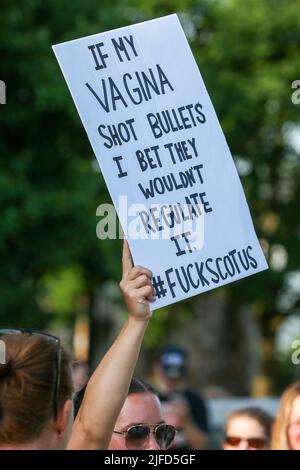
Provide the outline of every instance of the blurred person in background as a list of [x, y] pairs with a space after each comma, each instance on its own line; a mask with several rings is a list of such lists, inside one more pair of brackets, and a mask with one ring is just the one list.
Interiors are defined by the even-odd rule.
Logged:
[[300, 382], [297, 382], [288, 388], [283, 395], [280, 404], [278, 413], [275, 422], [273, 431], [271, 448], [275, 450], [300, 450]]
[[[140, 379], [133, 377], [129, 389], [127, 397], [117, 420], [108, 449], [111, 450], [167, 450], [172, 444], [176, 435], [176, 428], [164, 420], [160, 401], [154, 389], [148, 384]], [[85, 391], [83, 390], [76, 394], [74, 401], [75, 414], [80, 406]]]
[[186, 351], [179, 346], [165, 346], [161, 351], [159, 359], [154, 365], [153, 385], [157, 389], [159, 397], [162, 403], [164, 417], [167, 422], [174, 425], [177, 429], [177, 433], [172, 447], [183, 449], [202, 449], [206, 447], [208, 439], [208, 419], [206, 407], [203, 398], [197, 393], [187, 387], [187, 363], [188, 357]]
[[225, 427], [225, 435], [222, 446], [224, 450], [265, 450], [270, 449], [270, 444], [273, 421], [273, 418], [265, 411], [257, 407], [248, 407], [232, 412], [227, 419]]
[[123, 276], [120, 285], [129, 313], [128, 319], [114, 343], [103, 358], [87, 384], [85, 393], [74, 423], [72, 398], [73, 388], [70, 356], [62, 346], [58, 338], [42, 332], [8, 329], [0, 330], [0, 338], [5, 347], [5, 361], [1, 361], [0, 368], [0, 449], [12, 450], [25, 449], [106, 449], [110, 442], [117, 418], [125, 401], [142, 342], [151, 314], [149, 303], [153, 298], [153, 288], [151, 284], [152, 272], [139, 266], [133, 267], [129, 246], [124, 242], [122, 263], [123, 267]]

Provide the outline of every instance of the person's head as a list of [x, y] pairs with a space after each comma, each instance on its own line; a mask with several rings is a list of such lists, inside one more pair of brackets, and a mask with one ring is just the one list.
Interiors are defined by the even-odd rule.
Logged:
[[268, 413], [261, 409], [256, 407], [248, 407], [236, 411], [229, 415], [225, 427], [225, 434], [223, 442], [223, 450], [265, 450], [269, 448], [273, 421], [273, 418]]
[[173, 441], [176, 432], [173, 427], [166, 424], [162, 416], [160, 401], [154, 391], [149, 385], [137, 378], [133, 378], [129, 390], [127, 398], [117, 420], [109, 447], [109, 450], [158, 450], [170, 447]]
[[60, 344], [59, 340], [52, 336], [36, 332], [27, 333], [23, 332], [0, 330], [0, 339], [5, 351], [5, 364], [0, 364], [0, 448], [29, 448], [60, 449], [65, 448], [68, 439], [72, 421], [72, 404], [71, 399], [73, 390], [71, 372], [71, 358]]
[[274, 425], [272, 439], [272, 449], [279, 450], [300, 450], [300, 382], [298, 382], [288, 388], [283, 395], [281, 401], [276, 419]]
[[158, 387], [161, 391], [166, 393], [175, 392], [179, 389], [184, 382], [187, 374], [187, 353], [182, 347], [169, 345], [161, 349], [159, 357], [155, 364], [155, 381]]

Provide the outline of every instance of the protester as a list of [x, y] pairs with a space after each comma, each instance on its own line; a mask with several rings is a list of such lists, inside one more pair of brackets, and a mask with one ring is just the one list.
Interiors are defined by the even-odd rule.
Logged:
[[109, 447], [109, 450], [164, 450], [169, 448], [172, 444], [176, 434], [175, 427], [164, 421], [160, 402], [158, 397], [152, 388], [144, 382], [138, 379], [134, 378], [131, 384], [128, 395], [117, 421]]
[[278, 414], [275, 421], [272, 438], [272, 449], [277, 450], [300, 450], [300, 382], [297, 382], [288, 388], [283, 395], [280, 405]]
[[164, 413], [164, 417], [168, 423], [173, 424], [178, 430], [173, 446], [174, 448], [189, 449], [203, 449], [207, 445], [208, 435], [208, 420], [207, 413], [204, 401], [200, 395], [187, 387], [187, 352], [178, 346], [166, 346], [161, 351], [159, 359], [154, 366], [153, 384], [159, 393], [159, 398], [161, 399]]
[[225, 428], [225, 435], [223, 443], [223, 450], [266, 450], [270, 448], [270, 442], [272, 429], [273, 419], [267, 412], [257, 407], [248, 407], [236, 411], [229, 415]]
[[72, 395], [73, 391], [70, 357], [60, 343], [59, 338], [38, 332], [26, 332], [22, 330], [1, 330], [0, 339], [5, 343], [6, 363], [0, 365], [0, 449], [7, 449], [106, 449], [111, 439], [112, 433], [115, 428], [115, 423], [125, 401], [140, 349], [142, 340], [151, 315], [149, 303], [153, 298], [154, 291], [151, 284], [152, 272], [139, 266], [133, 267], [128, 244], [125, 241], [123, 249], [123, 274], [120, 286], [128, 308], [129, 316], [121, 332], [98, 366], [87, 385], [82, 403], [73, 425]]
[[[133, 378], [130, 385], [127, 397], [116, 423], [108, 450], [164, 450], [170, 447], [176, 434], [176, 429], [172, 426], [165, 423], [163, 419], [160, 401], [152, 387], [140, 379]], [[75, 401], [75, 412], [80, 405], [84, 390], [76, 394]]]

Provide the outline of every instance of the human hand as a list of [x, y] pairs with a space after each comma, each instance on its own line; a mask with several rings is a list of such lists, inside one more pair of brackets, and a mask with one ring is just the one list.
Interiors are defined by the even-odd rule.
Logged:
[[128, 308], [129, 316], [134, 319], [142, 321], [149, 320], [152, 314], [150, 309], [149, 302], [153, 301], [155, 297], [155, 291], [151, 284], [152, 272], [146, 268], [139, 266], [133, 266], [133, 263], [128, 243], [125, 239], [123, 244], [122, 265], [122, 279], [119, 285], [123, 295], [126, 304]]

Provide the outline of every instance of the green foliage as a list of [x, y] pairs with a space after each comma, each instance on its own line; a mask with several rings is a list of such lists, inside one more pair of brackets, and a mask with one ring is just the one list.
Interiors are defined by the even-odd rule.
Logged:
[[56, 313], [61, 319], [66, 321], [70, 315], [78, 310], [83, 289], [86, 289], [85, 280], [83, 279], [81, 269], [77, 266], [76, 266], [63, 269], [55, 275], [52, 273], [47, 273], [41, 281], [40, 289], [41, 291], [38, 304], [43, 311]]
[[81, 291], [88, 285], [91, 292], [102, 279], [119, 273], [119, 258], [112, 249], [108, 262], [106, 246], [98, 241], [95, 235], [96, 223], [96, 207], [102, 202], [110, 200], [103, 180], [93, 168], [94, 157], [50, 45], [55, 43], [119, 26], [123, 17], [116, 1], [112, 9], [109, 2], [88, 2], [84, 4], [77, 0], [70, 2], [32, 0], [25, 2], [12, 1], [2, 1], [0, 22], [2, 79], [7, 83], [7, 104], [1, 107], [0, 123], [1, 127], [0, 152], [1, 157], [0, 190], [1, 217], [0, 226], [0, 252], [1, 256], [0, 279], [0, 313], [1, 323], [42, 326], [48, 317], [40, 314], [41, 310], [38, 301], [42, 287], [41, 280], [53, 275], [59, 270], [70, 269], [75, 264], [80, 267], [80, 279], [86, 279]]

